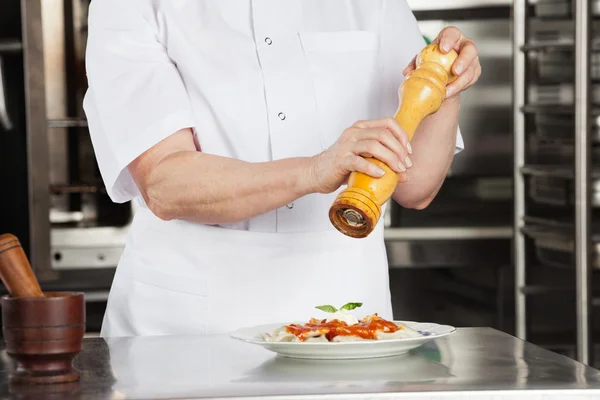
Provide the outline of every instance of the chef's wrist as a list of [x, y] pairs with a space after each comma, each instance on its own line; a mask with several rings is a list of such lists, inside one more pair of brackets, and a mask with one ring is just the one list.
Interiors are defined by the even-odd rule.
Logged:
[[313, 159], [315, 157], [302, 157], [296, 159], [297, 163], [295, 176], [296, 176], [294, 187], [295, 191], [295, 195], [299, 198], [316, 192], [315, 187]]
[[307, 166], [304, 171], [305, 172], [304, 177], [306, 188], [308, 190], [308, 194], [318, 193], [322, 193], [320, 189], [319, 180], [319, 172], [318, 174], [319, 163], [322, 153], [316, 155], [307, 159]]

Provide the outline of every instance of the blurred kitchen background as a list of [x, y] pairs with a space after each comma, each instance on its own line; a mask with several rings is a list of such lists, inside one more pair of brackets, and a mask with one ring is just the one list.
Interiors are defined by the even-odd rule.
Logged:
[[[600, 101], [600, 57], [596, 38], [600, 1], [589, 1], [582, 10], [575, 0], [515, 0], [411, 0], [425, 38], [433, 39], [444, 26], [455, 25], [476, 41], [484, 72], [478, 84], [463, 95], [460, 123], [467, 149], [457, 157], [438, 199], [426, 211], [407, 211], [393, 205], [385, 220], [396, 319], [432, 321], [459, 326], [490, 326], [596, 366], [594, 352], [598, 338], [600, 297], [594, 297], [598, 276], [593, 273], [600, 265], [594, 210], [600, 205], [600, 173], [596, 167], [600, 137], [596, 106]], [[106, 194], [98, 170], [81, 105], [86, 86], [84, 61], [88, 0], [3, 0], [0, 5], [0, 195], [0, 232], [10, 232], [20, 237], [44, 290], [74, 290], [86, 292], [89, 335], [99, 332], [110, 285], [134, 210], [131, 204], [113, 204]]]

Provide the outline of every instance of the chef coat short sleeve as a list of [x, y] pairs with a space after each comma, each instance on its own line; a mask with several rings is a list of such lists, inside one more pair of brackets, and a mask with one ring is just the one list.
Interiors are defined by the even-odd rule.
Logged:
[[[426, 42], [420, 30], [416, 19], [406, 0], [384, 0], [382, 32], [382, 79], [382, 115], [393, 115], [398, 109], [398, 90], [404, 79], [402, 72], [419, 52], [426, 46]], [[464, 148], [463, 136], [458, 128], [455, 153], [460, 153]]]
[[114, 202], [126, 202], [138, 196], [139, 192], [127, 168], [132, 161], [151, 147], [179, 130], [194, 126], [192, 114], [188, 96], [177, 69], [167, 54], [166, 48], [160, 41], [160, 28], [150, 0], [95, 0], [89, 5], [88, 40], [86, 52], [86, 67], [89, 87], [84, 100], [84, 107], [99, 168], [110, 197]]

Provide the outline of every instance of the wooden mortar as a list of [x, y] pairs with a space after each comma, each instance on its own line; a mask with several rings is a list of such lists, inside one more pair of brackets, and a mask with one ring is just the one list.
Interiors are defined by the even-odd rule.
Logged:
[[85, 331], [85, 302], [83, 293], [59, 292], [43, 293], [19, 242], [15, 236], [8, 234], [0, 236], [0, 277], [11, 294], [0, 299], [2, 310], [2, 328], [7, 354], [16, 361], [16, 368], [9, 378], [12, 384], [48, 384], [74, 382], [80, 379], [80, 373], [72, 367], [73, 358], [81, 351], [83, 338]]
[[[399, 99], [400, 105], [394, 117], [412, 141], [417, 128], [424, 119], [438, 110], [446, 97], [446, 86], [458, 77], [451, 72], [452, 66], [458, 55], [453, 49], [448, 53], [442, 53], [437, 44], [432, 44], [425, 47], [416, 58], [416, 69], [409, 73], [399, 89]], [[354, 172], [350, 174], [347, 188], [340, 193], [329, 210], [329, 217], [332, 224], [342, 233], [352, 238], [363, 238], [368, 236], [375, 228], [380, 218], [382, 207], [391, 197], [399, 182], [399, 175], [383, 162], [374, 158], [366, 159], [384, 169], [385, 175], [380, 178], [374, 178], [361, 172]]]

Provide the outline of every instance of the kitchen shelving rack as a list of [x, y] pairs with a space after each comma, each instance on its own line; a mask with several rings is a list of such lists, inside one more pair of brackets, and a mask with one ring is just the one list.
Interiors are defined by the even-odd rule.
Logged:
[[[537, 0], [513, 0], [514, 154], [514, 240], [516, 335], [522, 339], [535, 342], [529, 328], [535, 315], [528, 313], [530, 297], [545, 294], [560, 296], [575, 292], [576, 318], [576, 359], [583, 363], [593, 365], [592, 309], [593, 305], [592, 291], [593, 269], [597, 263], [593, 259], [595, 238], [593, 234], [592, 213], [596, 203], [592, 195], [596, 193], [597, 173], [592, 167], [595, 140], [592, 126], [593, 118], [599, 114], [592, 104], [597, 103], [596, 69], [591, 63], [599, 53], [592, 52], [599, 46], [592, 40], [598, 30], [596, 16], [599, 9], [597, 1], [583, 0]], [[534, 284], [527, 274], [537, 263], [575, 267], [575, 288]], [[538, 247], [536, 256], [531, 256], [531, 244]]]

